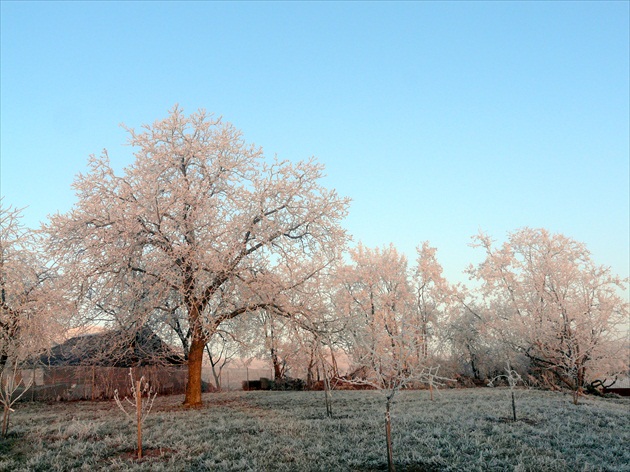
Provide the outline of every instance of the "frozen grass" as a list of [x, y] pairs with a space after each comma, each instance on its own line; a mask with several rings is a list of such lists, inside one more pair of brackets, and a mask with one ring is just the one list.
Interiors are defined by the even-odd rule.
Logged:
[[[193, 410], [182, 410], [180, 396], [158, 398], [145, 424], [144, 446], [149, 456], [138, 463], [133, 457], [135, 427], [115, 406], [114, 402], [26, 403], [18, 405], [8, 439], [0, 440], [0, 471], [135, 470], [168, 471], [386, 471], [386, 452], [384, 434], [384, 398], [377, 392], [334, 392], [334, 419], [326, 419], [323, 392], [234, 392], [204, 395], [204, 408]], [[393, 436], [396, 465], [398, 471], [436, 471], [441, 470], [484, 471], [630, 471], [630, 401], [618, 399], [583, 399], [580, 405], [573, 406], [570, 396], [551, 392], [526, 391], [518, 398], [517, 413], [522, 421], [510, 422], [511, 408], [508, 392], [500, 389], [443, 390], [432, 403], [428, 391], [410, 391], [399, 394], [393, 410]]]

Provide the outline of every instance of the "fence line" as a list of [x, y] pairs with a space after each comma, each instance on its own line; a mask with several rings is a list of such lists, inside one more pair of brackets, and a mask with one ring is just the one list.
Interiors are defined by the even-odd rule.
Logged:
[[[246, 381], [258, 380], [261, 378], [273, 379], [273, 372], [271, 368], [224, 367], [221, 372], [221, 390], [242, 390], [243, 382]], [[202, 376], [203, 380], [213, 386], [215, 386], [215, 381], [211, 367], [204, 366], [202, 370]]]

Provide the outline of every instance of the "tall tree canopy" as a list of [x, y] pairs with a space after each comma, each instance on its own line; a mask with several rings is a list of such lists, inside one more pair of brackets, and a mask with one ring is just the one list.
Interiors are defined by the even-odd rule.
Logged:
[[5, 206], [0, 199], [0, 374], [8, 363], [18, 363], [40, 352], [51, 344], [55, 336], [60, 334], [61, 315], [70, 310], [65, 298], [55, 285], [56, 279], [55, 265], [51, 261], [47, 261], [40, 250], [40, 238], [36, 232], [21, 225], [21, 210]]
[[[337, 311], [345, 313], [354, 339], [351, 343], [351, 356], [357, 364], [375, 371], [384, 371], [385, 362], [392, 362], [402, 370], [420, 370], [436, 360], [439, 356], [446, 333], [446, 326], [450, 318], [458, 309], [461, 288], [451, 285], [442, 275], [442, 268], [437, 259], [435, 248], [424, 242], [417, 250], [417, 267], [409, 268], [406, 256], [398, 252], [393, 245], [371, 249], [360, 244], [349, 252], [351, 263], [339, 268], [337, 283], [342, 287], [336, 295]], [[389, 365], [389, 371], [396, 370]]]
[[49, 227], [51, 249], [66, 260], [65, 273], [73, 282], [84, 316], [99, 316], [127, 327], [144, 323], [148, 320], [164, 322], [178, 333], [187, 352], [189, 373], [185, 405], [201, 404], [201, 366], [204, 347], [220, 324], [244, 313], [263, 309], [292, 318], [306, 312], [305, 306], [296, 306], [290, 293], [337, 258], [347, 236], [339, 224], [346, 214], [349, 201], [320, 185], [323, 167], [313, 159], [297, 163], [265, 159], [262, 150], [246, 143], [237, 129], [200, 111], [187, 116], [176, 106], [165, 119], [143, 127], [141, 133], [129, 128], [129, 143], [137, 149], [134, 163], [119, 176], [112, 169], [106, 152], [100, 157], [90, 157], [88, 174], [78, 176], [75, 183], [78, 201], [69, 213], [52, 217]]
[[525, 354], [535, 366], [551, 372], [577, 394], [589, 378], [608, 375], [627, 369], [628, 346], [620, 328], [629, 319], [628, 304], [619, 293], [627, 287], [627, 281], [613, 275], [608, 267], [596, 266], [584, 245], [561, 234], [552, 234], [543, 229], [524, 228], [511, 234], [506, 242], [498, 249], [488, 235], [480, 234], [475, 238], [475, 245], [485, 249], [486, 259], [476, 267], [471, 267], [470, 274], [484, 283], [481, 291], [500, 337], [512, 347]]
[[422, 340], [415, 335], [415, 321], [411, 315], [413, 311], [413, 298], [409, 282], [407, 261], [406, 257], [398, 252], [393, 245], [372, 249], [359, 244], [357, 248], [350, 251], [352, 263], [340, 269], [340, 281], [345, 289], [339, 293], [338, 305], [341, 311], [345, 312], [350, 324], [349, 328], [352, 333], [352, 356], [355, 364], [365, 369], [367, 375], [375, 384], [386, 383], [400, 375], [401, 371], [409, 371], [419, 360]]

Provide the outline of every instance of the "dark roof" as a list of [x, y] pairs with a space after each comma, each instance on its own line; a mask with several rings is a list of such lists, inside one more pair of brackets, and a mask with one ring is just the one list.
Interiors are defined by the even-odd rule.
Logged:
[[102, 366], [131, 367], [151, 365], [180, 365], [185, 363], [185, 359], [166, 344], [148, 327], [143, 327], [138, 330], [129, 331], [121, 330], [109, 331], [102, 333], [79, 336], [71, 338], [65, 342], [54, 347], [47, 353], [40, 357], [40, 362], [45, 365], [56, 366]]

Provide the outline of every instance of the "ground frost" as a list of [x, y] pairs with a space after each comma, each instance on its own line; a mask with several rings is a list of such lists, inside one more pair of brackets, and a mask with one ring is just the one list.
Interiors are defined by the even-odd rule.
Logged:
[[[327, 418], [321, 392], [230, 392], [204, 395], [204, 408], [189, 410], [180, 408], [181, 397], [163, 397], [156, 401], [153, 414], [145, 425], [145, 446], [152, 454], [141, 461], [133, 459], [134, 429], [128, 422], [123, 422], [108, 402], [81, 402], [46, 405], [25, 403], [16, 411], [12, 436], [0, 442], [0, 471], [60, 470], [169, 471], [369, 471], [386, 470], [383, 417], [385, 404], [379, 392], [333, 392], [335, 418]], [[505, 393], [498, 389], [444, 390], [432, 403], [425, 391], [402, 391], [392, 413], [392, 424], [395, 460], [398, 471], [573, 471], [578, 470], [629, 471], [630, 453], [623, 445], [630, 443], [628, 400], [589, 399], [577, 407], [561, 394], [536, 391], [523, 392], [519, 399], [519, 422], [509, 421]]]

